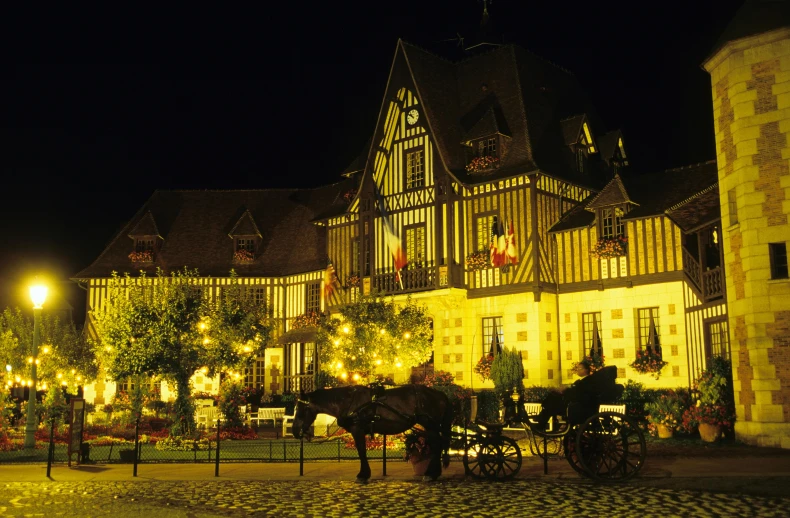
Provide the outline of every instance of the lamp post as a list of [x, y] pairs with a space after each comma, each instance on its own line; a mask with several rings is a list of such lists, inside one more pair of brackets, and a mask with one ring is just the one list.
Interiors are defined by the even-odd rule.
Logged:
[[29, 392], [27, 416], [26, 421], [26, 432], [24, 444], [25, 449], [31, 449], [35, 448], [35, 433], [38, 424], [35, 413], [36, 403], [37, 361], [38, 348], [40, 339], [40, 324], [42, 308], [47, 296], [47, 287], [42, 285], [35, 285], [30, 287], [30, 296], [33, 303], [34, 323], [32, 347], [31, 355], [32, 359], [31, 366], [31, 383], [29, 387]]

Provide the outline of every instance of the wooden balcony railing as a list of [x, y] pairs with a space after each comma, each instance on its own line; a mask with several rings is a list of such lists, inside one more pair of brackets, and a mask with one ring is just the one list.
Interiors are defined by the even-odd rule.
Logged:
[[694, 283], [697, 290], [702, 290], [701, 270], [699, 262], [691, 255], [685, 247], [682, 247], [683, 270]]
[[436, 288], [436, 269], [432, 261], [421, 267], [413, 267], [409, 265], [404, 269], [400, 271], [400, 276], [401, 280], [399, 283], [395, 271], [379, 271], [373, 276], [372, 283], [374, 289], [388, 294], [397, 293], [402, 293], [422, 291]]
[[724, 281], [722, 269], [723, 268], [718, 267], [702, 272], [703, 284], [703, 297], [705, 301], [707, 301], [724, 296]]
[[283, 394], [294, 394], [312, 392], [315, 388], [315, 376], [312, 374], [304, 374], [300, 375], [283, 376]]

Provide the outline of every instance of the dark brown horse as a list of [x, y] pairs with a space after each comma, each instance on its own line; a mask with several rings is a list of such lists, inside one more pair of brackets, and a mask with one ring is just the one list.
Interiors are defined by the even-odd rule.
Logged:
[[406, 385], [381, 391], [361, 386], [320, 389], [306, 395], [297, 402], [292, 430], [295, 437], [311, 439], [310, 428], [319, 412], [336, 417], [339, 425], [348, 431], [354, 439], [360, 460], [360, 470], [357, 476], [357, 482], [364, 483], [370, 478], [371, 472], [366, 453], [366, 434], [381, 434], [392, 435], [405, 432], [417, 423], [426, 429], [431, 456], [431, 461], [425, 476], [435, 479], [442, 473], [442, 450], [445, 454], [445, 468], [449, 463], [449, 450], [453, 410], [446, 394], [422, 385]]

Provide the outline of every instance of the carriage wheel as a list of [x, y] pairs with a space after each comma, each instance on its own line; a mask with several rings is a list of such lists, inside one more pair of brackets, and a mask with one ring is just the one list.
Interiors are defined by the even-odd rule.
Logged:
[[520, 470], [522, 463], [522, 455], [521, 450], [517, 443], [514, 439], [503, 436], [499, 436], [493, 439], [495, 455], [493, 462], [489, 463], [490, 469], [486, 472], [486, 476], [490, 479], [500, 481], [508, 480], [514, 477]]
[[582, 466], [579, 458], [576, 452], [576, 434], [568, 433], [563, 439], [565, 457], [572, 468], [578, 473], [584, 476], [589, 476]]
[[463, 459], [465, 473], [472, 475], [475, 478], [482, 479], [488, 477], [488, 471], [493, 468], [493, 461], [496, 457], [496, 453], [494, 444], [484, 438], [470, 438], [467, 447], [466, 453]]
[[646, 456], [646, 447], [644, 435], [634, 421], [621, 414], [612, 412], [603, 412], [594, 415], [579, 427], [576, 438], [576, 452], [580, 464], [588, 476], [598, 481], [609, 482], [626, 480], [636, 475], [644, 464]]

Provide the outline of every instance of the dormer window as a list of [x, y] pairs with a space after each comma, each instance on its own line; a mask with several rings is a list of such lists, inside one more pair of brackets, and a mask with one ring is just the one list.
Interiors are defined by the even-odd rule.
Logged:
[[492, 157], [498, 157], [497, 142], [497, 138], [486, 138], [478, 142], [478, 156], [481, 157], [485, 156]]
[[147, 236], [145, 237], [139, 237], [135, 238], [135, 243], [133, 252], [128, 257], [135, 263], [151, 263], [154, 259], [155, 238]]
[[254, 261], [256, 249], [256, 241], [254, 237], [251, 236], [247, 237], [237, 237], [234, 241], [235, 245], [234, 254], [234, 262], [239, 263], [250, 263]]
[[622, 219], [625, 213], [625, 211], [620, 207], [610, 207], [600, 209], [601, 235], [602, 238], [612, 238], [624, 235], [625, 226]]
[[135, 224], [128, 236], [133, 240], [133, 246], [132, 251], [128, 257], [132, 262], [137, 264], [146, 263], [153, 263], [158, 249], [162, 240], [152, 214], [148, 212]]

